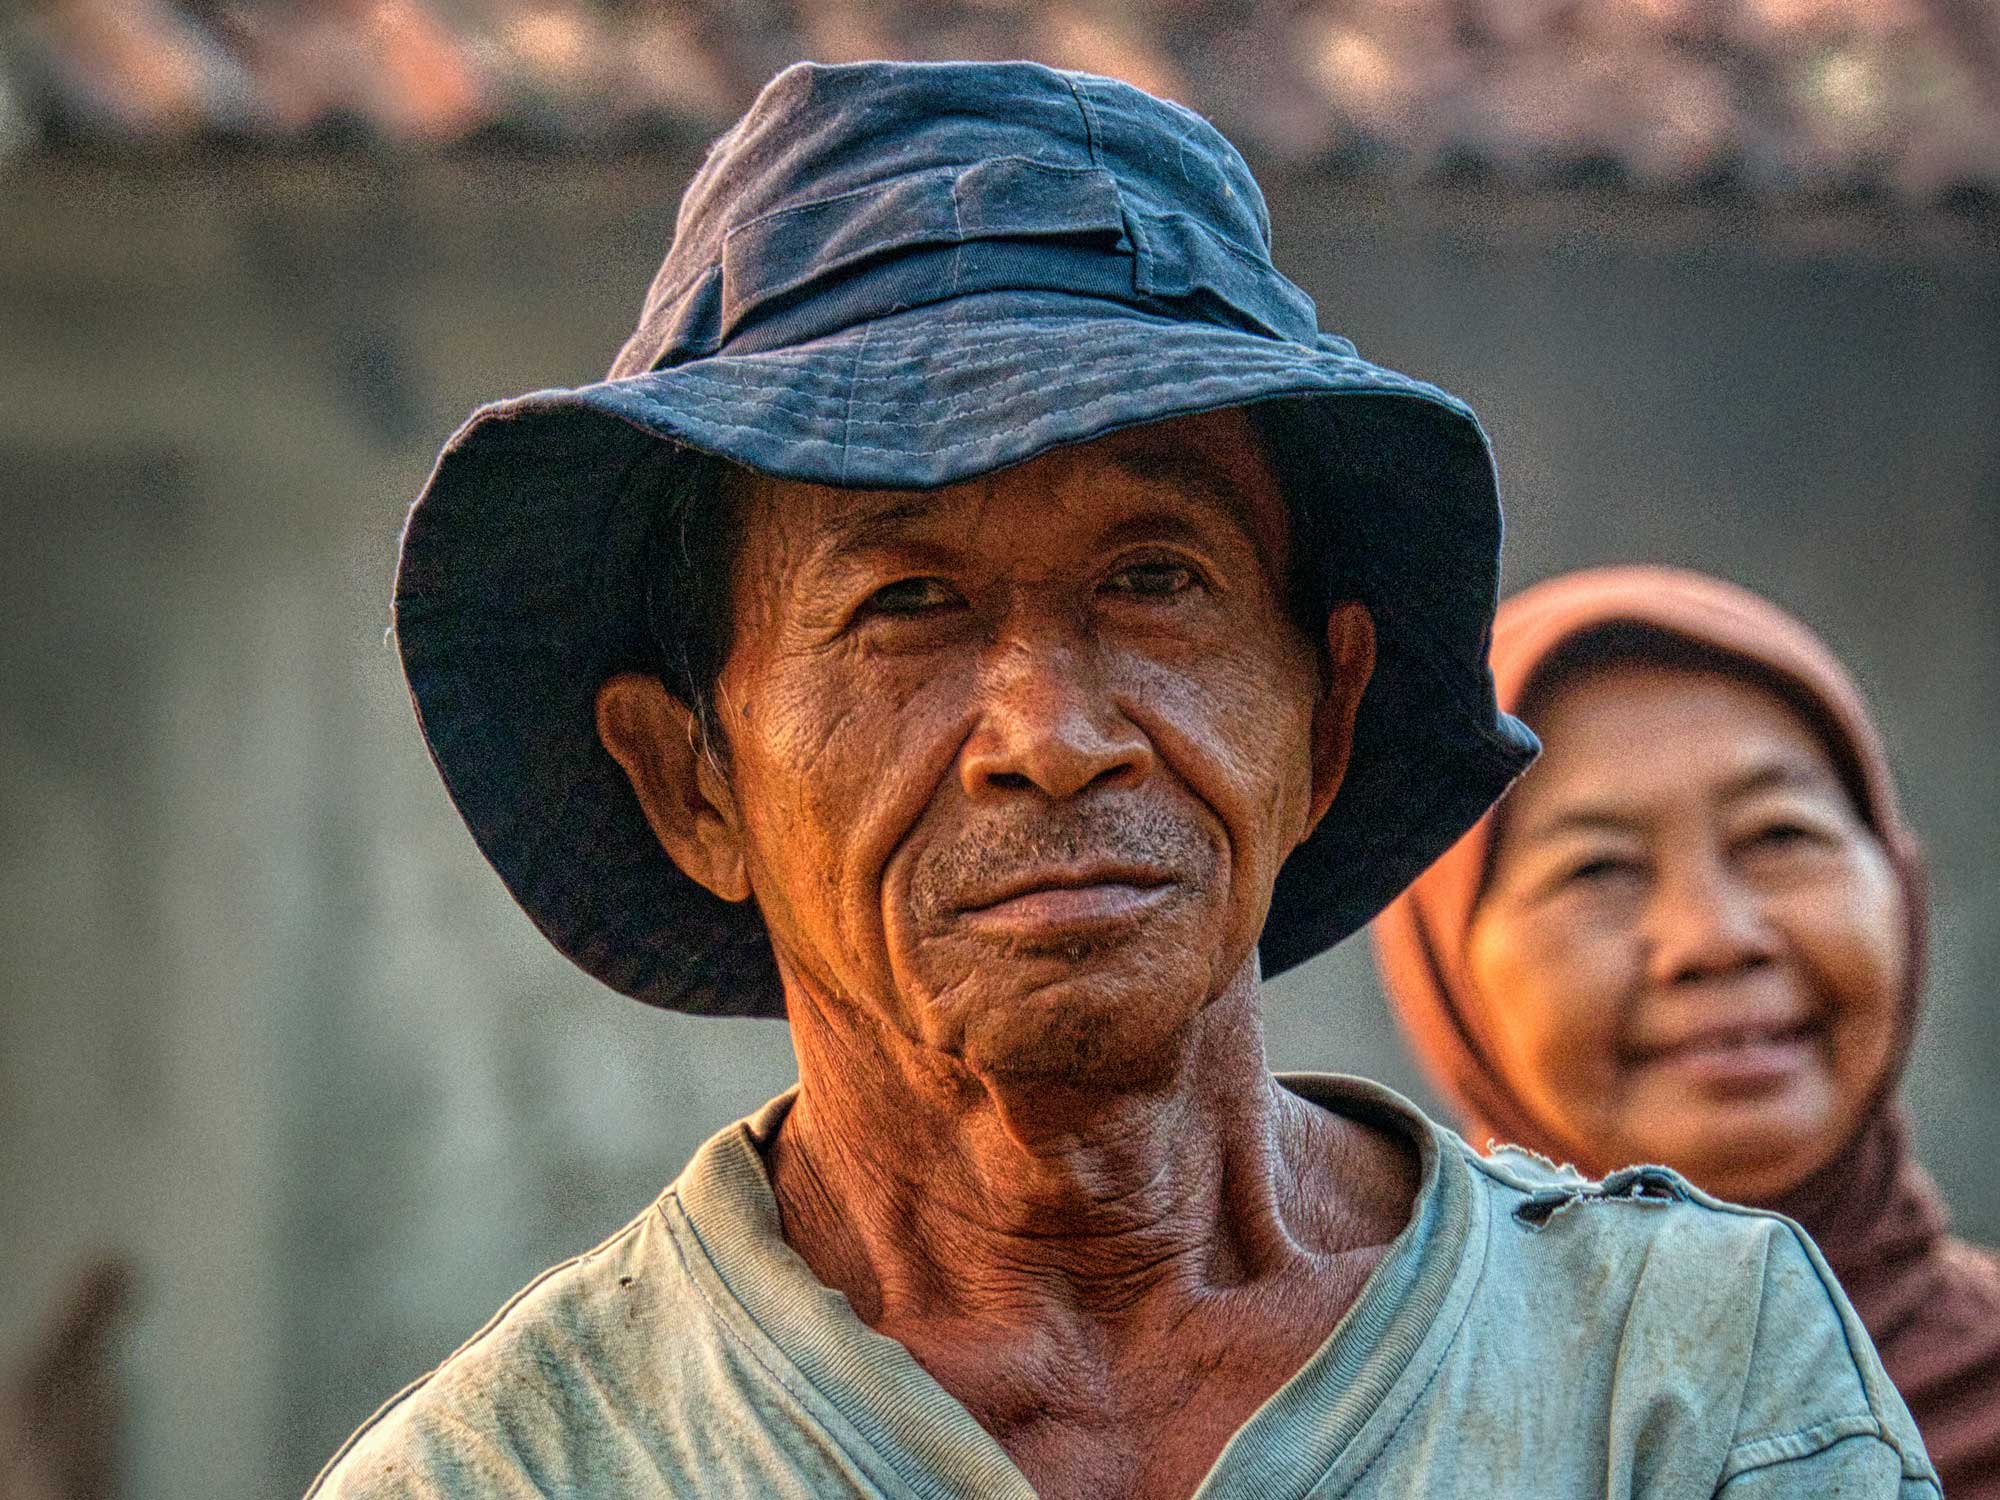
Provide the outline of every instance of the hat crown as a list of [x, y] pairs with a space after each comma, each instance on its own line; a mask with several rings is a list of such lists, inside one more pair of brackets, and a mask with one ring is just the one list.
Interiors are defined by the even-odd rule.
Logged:
[[1118, 81], [1026, 63], [801, 63], [780, 74], [714, 147], [682, 199], [673, 243], [649, 293], [640, 326], [612, 368], [614, 378], [711, 356], [784, 348], [907, 308], [975, 292], [1038, 289], [1107, 297], [1145, 310], [1310, 343], [1318, 336], [1313, 303], [1271, 265], [1267, 208], [1244, 160], [1199, 115]]
[[662, 592], [657, 545], [707, 522], [685, 505], [715, 460], [802, 483], [866, 489], [935, 490], [1122, 428], [1230, 407], [1254, 407], [1293, 514], [1343, 518], [1294, 533], [1321, 583], [1366, 577], [1378, 649], [1340, 797], [1279, 871], [1259, 948], [1269, 975], [1351, 934], [1475, 821], [1532, 754], [1532, 735], [1496, 710], [1484, 652], [1494, 601], [1499, 519], [1491, 455], [1471, 411], [1439, 389], [1363, 360], [1347, 341], [1318, 331], [1312, 303], [1271, 266], [1264, 203], [1241, 158], [1196, 115], [1112, 81], [1022, 64], [865, 65], [790, 69], [718, 143], [688, 192], [641, 327], [605, 383], [530, 394], [485, 408], [449, 443], [406, 526], [397, 582], [396, 635], [428, 745], [473, 835], [516, 898], [562, 952], [621, 993], [692, 1013], [782, 1015], [784, 987], [756, 904], [723, 902], [673, 864], [596, 732], [596, 688], [619, 671], [659, 671], [692, 605]]

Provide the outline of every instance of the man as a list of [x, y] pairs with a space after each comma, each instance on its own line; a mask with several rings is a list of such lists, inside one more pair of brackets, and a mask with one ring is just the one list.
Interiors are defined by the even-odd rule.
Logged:
[[409, 522], [398, 592], [398, 638], [435, 760], [482, 847], [546, 934], [589, 971], [634, 997], [695, 1012], [785, 1014], [799, 1055], [799, 1088], [711, 1141], [659, 1203], [598, 1249], [545, 1275], [451, 1360], [378, 1413], [315, 1486], [322, 1497], [741, 1496], [1931, 1495], [1936, 1485], [1908, 1418], [1816, 1252], [1783, 1220], [1715, 1205], [1655, 1168], [1591, 1184], [1526, 1158], [1485, 1164], [1395, 1096], [1354, 1079], [1270, 1077], [1257, 1018], [1258, 982], [1351, 933], [1468, 826], [1531, 757], [1533, 738], [1497, 711], [1481, 655], [1494, 601], [1498, 510], [1484, 435], [1452, 397], [1359, 360], [1270, 265], [1261, 197], [1239, 157], [1199, 118], [1112, 82], [1016, 64], [791, 69], [717, 146], [691, 189], [640, 329], [605, 384], [494, 407], [456, 438]]

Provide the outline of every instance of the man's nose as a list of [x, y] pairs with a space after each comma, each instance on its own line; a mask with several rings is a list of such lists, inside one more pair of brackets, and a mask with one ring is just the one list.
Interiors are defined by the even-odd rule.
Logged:
[[1663, 985], [1721, 976], [1766, 963], [1775, 956], [1774, 938], [1758, 893], [1732, 869], [1724, 855], [1706, 854], [1661, 861], [1647, 909], [1650, 978]]
[[1083, 633], [1044, 628], [1013, 631], [990, 647], [980, 675], [980, 718], [961, 755], [961, 778], [967, 794], [976, 798], [1030, 787], [1053, 799], [1067, 798], [1093, 786], [1143, 778], [1152, 769], [1155, 754], [1147, 737], [1114, 702], [1098, 650]]

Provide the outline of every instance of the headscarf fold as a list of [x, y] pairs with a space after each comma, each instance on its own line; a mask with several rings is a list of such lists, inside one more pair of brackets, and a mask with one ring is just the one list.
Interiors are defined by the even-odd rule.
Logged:
[[[1580, 638], [1614, 627], [1637, 626], [1742, 664], [1751, 675], [1779, 685], [1819, 732], [1896, 871], [1905, 898], [1907, 946], [1896, 1042], [1855, 1135], [1829, 1163], [1770, 1203], [1812, 1233], [1847, 1291], [1911, 1409], [1953, 1500], [2000, 1500], [2000, 1261], [1949, 1236], [1942, 1200], [1910, 1151], [1907, 1121], [1896, 1098], [1920, 1007], [1926, 932], [1926, 887], [1919, 845], [1903, 819], [1884, 745], [1863, 697], [1848, 672], [1818, 637], [1775, 605], [1732, 585], [1678, 568], [1618, 567], [1576, 572], [1531, 588], [1500, 606], [1490, 656], [1500, 708], [1517, 713], [1544, 666]], [[1471, 982], [1466, 945], [1487, 872], [1497, 813], [1489, 813], [1378, 918], [1371, 931], [1389, 1002], [1428, 1077], [1459, 1113], [1468, 1139], [1517, 1142], [1561, 1159], [1591, 1156], [1534, 1116], [1494, 1065], [1484, 1039], [1488, 1004]]]

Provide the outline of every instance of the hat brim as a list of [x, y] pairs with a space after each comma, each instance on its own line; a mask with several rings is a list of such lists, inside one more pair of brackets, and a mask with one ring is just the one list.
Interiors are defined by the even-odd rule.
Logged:
[[859, 488], [938, 488], [1128, 426], [1253, 402], [1273, 443], [1289, 505], [1341, 514], [1328, 534], [1354, 549], [1378, 631], [1378, 665], [1361, 707], [1349, 772], [1327, 818], [1281, 869], [1259, 950], [1266, 975], [1320, 953], [1362, 926], [1477, 819], [1535, 754], [1534, 736], [1497, 709], [1483, 655], [1497, 592], [1499, 513], [1490, 452], [1471, 411], [1441, 390], [1361, 360], [1339, 339], [1308, 346], [1210, 324], [1152, 317], [1094, 299], [1011, 293], [959, 298], [778, 351], [712, 358], [573, 390], [541, 392], [481, 409], [449, 442], [407, 523], [396, 591], [396, 632], [419, 722], [450, 795], [510, 892], [559, 950], [610, 988], [651, 1004], [699, 1014], [783, 1016], [783, 992], [755, 904], [723, 902], [684, 876], [664, 852], [594, 729], [599, 683], [646, 658], [645, 590], [640, 577], [649, 491], [634, 478], [667, 441], [778, 477]]

